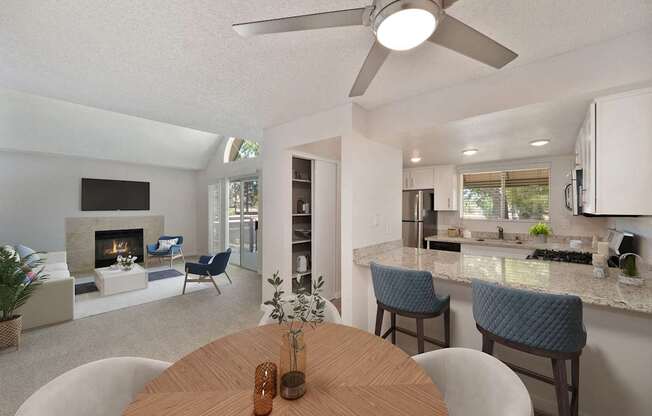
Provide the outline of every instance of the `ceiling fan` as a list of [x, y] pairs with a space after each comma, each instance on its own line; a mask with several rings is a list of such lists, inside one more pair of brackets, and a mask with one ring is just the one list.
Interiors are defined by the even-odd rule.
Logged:
[[447, 14], [445, 10], [458, 0], [374, 0], [372, 5], [366, 7], [237, 24], [232, 25], [235, 31], [245, 37], [264, 34], [361, 25], [371, 27], [376, 37], [375, 41], [364, 63], [350, 92], [349, 97], [362, 96], [392, 50], [403, 51], [415, 48], [427, 40], [499, 69], [519, 56], [509, 49]]

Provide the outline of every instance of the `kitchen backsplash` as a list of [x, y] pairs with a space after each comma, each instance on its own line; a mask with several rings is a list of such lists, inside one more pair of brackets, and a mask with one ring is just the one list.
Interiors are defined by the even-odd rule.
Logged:
[[[591, 237], [595, 235], [602, 237], [606, 235], [606, 232], [609, 227], [609, 219], [600, 217], [590, 217], [574, 216], [559, 213], [551, 218], [550, 224], [555, 236], [574, 237]], [[446, 230], [449, 227], [460, 227], [476, 232], [497, 232], [497, 226], [503, 226], [505, 233], [522, 234], [527, 235], [529, 229], [534, 223], [530, 222], [476, 220], [468, 220], [460, 219], [458, 211], [440, 211], [438, 214], [438, 228]]]

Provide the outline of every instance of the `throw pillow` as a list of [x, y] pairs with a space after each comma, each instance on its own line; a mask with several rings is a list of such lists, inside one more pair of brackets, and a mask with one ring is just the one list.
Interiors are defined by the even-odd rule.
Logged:
[[20, 258], [24, 260], [26, 264], [33, 268], [37, 262], [41, 260], [40, 256], [32, 249], [26, 246], [22, 245], [16, 245], [15, 249]]
[[173, 239], [159, 240], [158, 245], [157, 251], [164, 252], [165, 252], [169, 251], [172, 246], [177, 244], [178, 240], [178, 238]]
[[8, 252], [12, 257], [14, 256], [18, 256], [13, 246], [9, 245], [4, 245], [6, 246], [1, 247], [4, 251]]

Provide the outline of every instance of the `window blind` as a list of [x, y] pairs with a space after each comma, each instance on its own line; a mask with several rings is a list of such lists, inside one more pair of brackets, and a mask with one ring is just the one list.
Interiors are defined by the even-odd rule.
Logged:
[[549, 169], [530, 169], [522, 170], [476, 173], [463, 174], [463, 217], [473, 219], [499, 219], [522, 220], [549, 220], [549, 188], [550, 174]]
[[502, 172], [489, 172], [487, 173], [475, 173], [463, 175], [463, 215], [465, 218], [478, 219], [499, 219], [501, 214], [502, 188]]

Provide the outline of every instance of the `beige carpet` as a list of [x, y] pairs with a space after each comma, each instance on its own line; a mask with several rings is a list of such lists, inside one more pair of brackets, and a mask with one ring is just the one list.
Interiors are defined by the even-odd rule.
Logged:
[[[11, 416], [27, 397], [45, 383], [66, 371], [88, 362], [112, 356], [140, 356], [169, 361], [174, 361], [216, 338], [256, 325], [262, 314], [260, 310], [261, 296], [261, 277], [255, 273], [231, 266], [228, 271], [234, 281], [232, 286], [224, 278], [219, 281], [221, 296], [213, 288], [114, 311], [24, 333], [20, 351], [0, 351], [0, 416]], [[79, 391], [81, 397], [85, 392]]]

